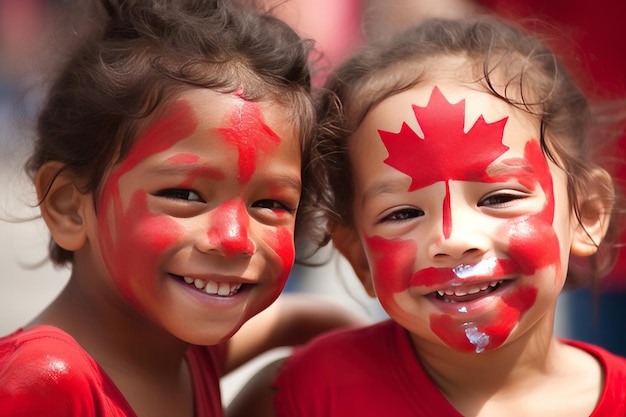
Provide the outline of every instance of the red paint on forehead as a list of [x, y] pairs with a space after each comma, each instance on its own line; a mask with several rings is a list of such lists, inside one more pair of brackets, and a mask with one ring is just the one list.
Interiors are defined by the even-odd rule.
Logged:
[[172, 103], [164, 116], [151, 125], [145, 133], [135, 143], [126, 157], [122, 162], [118, 170], [119, 175], [122, 175], [150, 156], [164, 151], [170, 148], [180, 141], [190, 136], [195, 130], [198, 124], [196, 120], [192, 109], [189, 103], [183, 100], [179, 100]]
[[452, 227], [449, 186], [449, 180], [475, 181], [487, 178], [487, 167], [509, 149], [502, 142], [504, 128], [507, 118], [491, 123], [486, 123], [482, 114], [467, 133], [464, 132], [465, 114], [465, 99], [456, 104], [449, 103], [436, 85], [432, 91], [429, 101], [425, 107], [413, 105], [413, 110], [424, 135], [422, 140], [404, 121], [399, 132], [395, 133], [378, 130], [379, 134], [389, 154], [385, 163], [411, 177], [412, 181], [408, 191], [419, 189], [441, 181], [446, 182], [446, 196], [443, 203], [442, 233], [447, 240], [450, 236]]
[[389, 154], [385, 163], [411, 177], [412, 181], [409, 192], [441, 181], [456, 180], [473, 181], [486, 176], [487, 167], [509, 148], [502, 143], [503, 132], [507, 117], [493, 123], [486, 123], [481, 115], [467, 133], [464, 132], [465, 110], [465, 99], [456, 104], [450, 104], [435, 85], [428, 103], [425, 107], [413, 106], [414, 113], [424, 135], [423, 140], [404, 122], [399, 132], [395, 133], [378, 130], [379, 134]]
[[207, 178], [215, 180], [223, 180], [225, 177], [224, 173], [210, 166], [199, 164], [200, 160], [200, 156], [195, 154], [180, 153], [169, 158], [164, 161], [174, 166], [180, 166], [181, 172], [189, 171], [189, 166], [194, 168], [187, 174], [187, 178], [177, 186], [181, 188], [192, 188], [195, 181], [201, 178]]
[[229, 142], [237, 147], [239, 156], [238, 162], [239, 168], [239, 173], [238, 178], [241, 183], [247, 183], [255, 172], [258, 159], [260, 153], [272, 153], [281, 141], [280, 137], [268, 126], [263, 121], [263, 116], [259, 104], [241, 99], [240, 105], [236, 107], [233, 111], [225, 116], [224, 124], [230, 126], [217, 129], [224, 137]]

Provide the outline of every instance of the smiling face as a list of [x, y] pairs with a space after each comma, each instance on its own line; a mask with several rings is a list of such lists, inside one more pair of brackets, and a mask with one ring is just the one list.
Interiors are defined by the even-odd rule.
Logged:
[[285, 117], [286, 108], [273, 102], [249, 102], [235, 95], [219, 94], [205, 88], [185, 92], [149, 123], [123, 161], [114, 166], [104, 181], [97, 205], [97, 231], [99, 248], [110, 279], [124, 299], [144, 316], [181, 339], [195, 344], [213, 344], [227, 339], [247, 320], [271, 304], [282, 290], [294, 260], [293, 237], [296, 211], [300, 195], [300, 150], [295, 128]]
[[389, 315], [412, 333], [414, 340], [442, 342], [456, 351], [480, 353], [498, 348], [510, 338], [527, 332], [541, 322], [551, 327], [556, 299], [563, 285], [575, 223], [570, 213], [565, 174], [543, 156], [538, 139], [538, 123], [525, 113], [511, 107], [488, 93], [447, 81], [434, 86], [423, 84], [388, 98], [372, 109], [349, 141], [349, 153], [353, 168], [355, 192], [354, 207], [355, 226], [366, 254], [376, 295]]

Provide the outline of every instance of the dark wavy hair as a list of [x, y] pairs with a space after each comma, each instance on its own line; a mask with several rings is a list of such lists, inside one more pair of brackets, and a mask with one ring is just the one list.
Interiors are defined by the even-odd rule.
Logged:
[[[318, 109], [319, 140], [325, 156], [331, 189], [325, 201], [325, 207], [330, 223], [353, 226], [352, 208], [353, 194], [350, 163], [347, 151], [347, 139], [358, 126], [371, 108], [388, 97], [413, 87], [430, 76], [436, 75], [437, 66], [431, 64], [441, 57], [457, 57], [463, 60], [465, 73], [486, 91], [509, 104], [530, 114], [540, 122], [540, 141], [544, 154], [567, 173], [570, 205], [578, 220], [582, 223], [578, 197], [585, 194], [588, 185], [595, 180], [592, 173], [597, 165], [590, 156], [595, 145], [607, 143], [601, 135], [611, 134], [616, 138], [623, 132], [624, 102], [616, 102], [602, 110], [611, 110], [603, 115], [597, 112], [576, 82], [555, 54], [538, 36], [492, 16], [481, 16], [473, 18], [456, 20], [438, 19], [428, 20], [394, 36], [365, 45], [331, 74], [320, 97]], [[614, 264], [617, 256], [616, 240], [620, 229], [619, 211], [615, 210], [608, 229], [608, 234], [591, 260], [588, 270], [568, 271], [568, 285], [573, 286], [594, 280], [606, 274]], [[610, 127], [598, 128], [600, 121], [610, 121]], [[507, 80], [503, 88], [493, 80]], [[602, 206], [615, 206], [616, 200]]]
[[[242, 86], [247, 100], [271, 99], [285, 105], [291, 113], [289, 117], [301, 141], [303, 190], [296, 223], [297, 236], [306, 236], [309, 241], [323, 238], [315, 202], [321, 190], [323, 177], [314, 139], [315, 127], [315, 112], [311, 96], [311, 78], [309, 60], [311, 42], [302, 39], [282, 21], [260, 10], [253, 5], [229, 0], [127, 0], [123, 1], [102, 1], [107, 16], [103, 27], [77, 47], [54, 79], [37, 121], [37, 136], [34, 150], [25, 167], [32, 178], [46, 161], [58, 161], [84, 181], [84, 192], [97, 192], [106, 169], [123, 159], [133, 145], [140, 122], [181, 91], [193, 88], [206, 88], [225, 93], [233, 92]], [[55, 264], [62, 265], [71, 262], [73, 254], [50, 241], [50, 257]]]

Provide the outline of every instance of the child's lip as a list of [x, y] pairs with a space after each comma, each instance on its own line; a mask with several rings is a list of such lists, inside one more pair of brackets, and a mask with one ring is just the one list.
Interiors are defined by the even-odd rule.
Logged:
[[503, 279], [494, 279], [496, 280], [468, 283], [458, 286], [452, 286], [444, 289], [440, 289], [429, 294], [429, 296], [435, 297], [438, 300], [446, 302], [461, 303], [473, 301], [492, 293], [502, 285], [504, 281]]
[[420, 288], [424, 294], [436, 293], [441, 290], [444, 294], [453, 295], [466, 295], [469, 293], [479, 292], [485, 285], [489, 286], [495, 282], [502, 281], [511, 277], [519, 274], [519, 269], [513, 261], [494, 258], [490, 258], [471, 265], [459, 265], [453, 268], [438, 268], [432, 267], [423, 269], [418, 271], [411, 277], [410, 282], [411, 288]]

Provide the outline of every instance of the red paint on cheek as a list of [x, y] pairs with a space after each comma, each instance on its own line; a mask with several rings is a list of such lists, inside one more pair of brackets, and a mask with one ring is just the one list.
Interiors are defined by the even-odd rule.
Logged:
[[[131, 302], [135, 300], [138, 293], [144, 293], [155, 287], [155, 282], [159, 277], [159, 258], [183, 236], [183, 228], [168, 217], [152, 215], [148, 209], [145, 192], [138, 191], [133, 194], [130, 204], [126, 212], [115, 215], [118, 222], [116, 229], [119, 233], [114, 241], [108, 233], [101, 233], [102, 241], [108, 249], [104, 253], [106, 261], [115, 283], [120, 290]], [[101, 231], [107, 226], [103, 224]]]
[[[123, 192], [130, 195], [130, 202], [124, 207], [120, 185], [120, 179], [126, 174], [147, 158], [170, 148], [175, 144], [193, 133], [197, 125], [190, 106], [187, 102], [179, 101], [173, 103], [167, 113], [150, 127], [135, 143], [126, 157], [111, 173], [103, 188], [98, 206], [98, 220], [99, 238], [104, 260], [115, 281], [119, 283], [125, 281], [127, 285], [131, 285], [131, 281], [137, 278], [133, 271], [142, 271], [133, 265], [151, 265], [153, 270], [156, 264], [156, 259], [148, 259], [148, 255], [140, 257], [133, 256], [145, 245], [150, 246], [155, 257], [168, 245], [175, 241], [182, 233], [175, 223], [152, 215], [147, 207], [146, 196], [144, 190], [128, 191]], [[154, 229], [148, 226], [158, 224]], [[147, 235], [151, 240], [145, 240]]]
[[[469, 353], [473, 352], [478, 353], [495, 349], [499, 347], [504, 343], [523, 316], [534, 304], [537, 296], [537, 289], [532, 287], [523, 287], [501, 299], [488, 311], [478, 312], [469, 311], [465, 314], [461, 313], [455, 316], [439, 314], [432, 314], [430, 318], [430, 326], [433, 332], [446, 344], [456, 350]], [[467, 321], [465, 317], [472, 317], [474, 321]], [[485, 316], [478, 319], [479, 315]]]
[[251, 255], [255, 253], [256, 248], [254, 243], [249, 236], [249, 217], [244, 202], [237, 200], [230, 200], [215, 208], [210, 220], [211, 224], [208, 231], [209, 240], [214, 247], [218, 247], [223, 254], [228, 257], [243, 253]]
[[279, 276], [276, 282], [276, 288], [280, 293], [284, 286], [292, 269], [295, 258], [295, 248], [293, 232], [288, 228], [279, 228], [272, 232], [266, 231], [263, 235], [264, 240], [276, 254], [279, 258], [281, 262], [281, 268]]
[[381, 301], [388, 297], [393, 297], [393, 294], [404, 291], [408, 288], [411, 276], [413, 275], [418, 247], [415, 241], [398, 239], [388, 240], [378, 236], [373, 236], [365, 239], [366, 248], [370, 265], [373, 270], [373, 279], [377, 294]]
[[557, 274], [562, 274], [562, 267], [559, 241], [554, 229], [553, 224], [555, 207], [552, 177], [548, 164], [537, 140], [529, 140], [525, 148], [525, 159], [533, 169], [537, 180], [546, 198], [546, 202], [543, 209], [538, 213], [522, 218], [512, 220], [499, 231], [509, 236], [509, 255], [523, 268], [523, 273], [529, 275], [540, 269], [554, 264]]
[[256, 169], [256, 165], [259, 153], [272, 153], [281, 141], [280, 137], [268, 126], [263, 121], [263, 116], [259, 105], [253, 102], [242, 100], [241, 105], [232, 112], [226, 116], [224, 123], [230, 126], [217, 129], [229, 143], [233, 144], [237, 147], [239, 155], [238, 163], [239, 167], [239, 173], [238, 178], [241, 183], [245, 183], [250, 180]]

